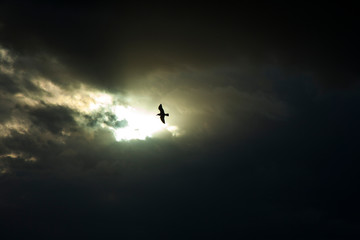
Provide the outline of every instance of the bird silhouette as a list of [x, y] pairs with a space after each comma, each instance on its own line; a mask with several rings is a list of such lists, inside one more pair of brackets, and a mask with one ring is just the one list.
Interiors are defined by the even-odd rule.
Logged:
[[159, 115], [161, 120], [165, 125], [165, 116], [169, 116], [169, 114], [164, 112], [164, 108], [163, 110], [162, 105], [161, 103], [158, 108], [160, 112], [161, 113], [157, 114], [158, 117]]

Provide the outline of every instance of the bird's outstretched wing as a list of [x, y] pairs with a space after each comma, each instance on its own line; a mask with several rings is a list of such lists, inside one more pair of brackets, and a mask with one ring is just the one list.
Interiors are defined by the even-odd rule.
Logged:
[[161, 121], [165, 124], [165, 115], [161, 115], [160, 117]]
[[[162, 104], [160, 104], [158, 108], [161, 114], [164, 114], [164, 111], [162, 107]], [[163, 120], [163, 122], [164, 122], [164, 121]]]

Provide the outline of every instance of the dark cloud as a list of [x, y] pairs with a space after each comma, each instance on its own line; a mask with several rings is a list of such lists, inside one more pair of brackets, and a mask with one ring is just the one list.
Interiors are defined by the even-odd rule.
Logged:
[[125, 127], [129, 124], [128, 123], [126, 119], [118, 120], [117, 116], [113, 113], [102, 109], [101, 110], [94, 113], [90, 115], [86, 115], [84, 116], [86, 123], [87, 121], [87, 126], [91, 127], [95, 127], [100, 125], [101, 124], [105, 124], [110, 127], [117, 128], [121, 128]]
[[13, 93], [15, 93], [19, 91], [19, 87], [14, 83], [10, 77], [4, 74], [1, 74], [0, 72], [0, 84], [2, 91]]
[[[298, 94], [309, 102], [297, 107], [298, 111], [286, 122], [271, 124], [256, 135], [235, 141], [214, 138], [204, 139], [190, 146], [185, 144], [189, 139], [174, 141], [155, 139], [133, 142], [114, 142], [111, 133], [104, 130], [97, 130], [93, 138], [87, 138], [85, 133], [69, 135], [64, 143], [44, 140], [41, 133], [34, 131], [26, 135], [18, 134], [2, 139], [2, 145], [13, 151], [26, 152], [28, 156], [36, 156], [37, 161], [31, 163], [23, 158], [1, 158], [3, 166], [13, 171], [1, 176], [2, 202], [2, 222], [7, 229], [13, 229], [15, 218], [20, 229], [15, 236], [33, 235], [52, 236], [57, 233], [62, 236], [71, 233], [92, 237], [113, 236], [121, 229], [121, 236], [131, 238], [146, 237], [151, 234], [160, 238], [195, 236], [224, 237], [237, 236], [261, 238], [272, 237], [297, 237], [330, 238], [334, 235], [340, 238], [357, 236], [357, 217], [359, 213], [357, 191], [357, 170], [359, 154], [355, 140], [360, 131], [357, 125], [360, 115], [354, 113], [358, 99], [358, 91], [329, 93], [317, 98], [312, 94], [300, 92], [296, 89], [285, 91], [283, 98], [291, 103], [298, 100], [293, 95]], [[50, 110], [39, 115], [43, 120], [54, 108], [47, 106]], [[278, 93], [284, 92], [285, 84]], [[17, 219], [12, 215], [18, 211]], [[235, 133], [229, 138], [236, 139]], [[67, 112], [63, 109], [57, 112]]]
[[73, 111], [65, 107], [59, 106], [46, 106], [38, 108], [32, 109], [29, 112], [30, 117], [32, 118], [33, 123], [39, 127], [39, 128], [48, 130], [54, 134], [59, 134], [63, 129], [67, 129], [71, 128], [75, 126], [75, 121], [73, 118]]
[[7, 46], [22, 52], [31, 52], [35, 54], [42, 52], [53, 54], [75, 72], [86, 76], [93, 83], [108, 88], [121, 86], [124, 80], [141, 76], [155, 68], [171, 68], [184, 65], [201, 66], [226, 65], [230, 63], [240, 65], [242, 60], [256, 66], [269, 63], [284, 66], [290, 71], [311, 73], [317, 81], [327, 86], [345, 86], [358, 80], [357, 69], [358, 42], [357, 29], [358, 22], [354, 8], [350, 5], [322, 4], [271, 4], [257, 5], [249, 3], [243, 3], [236, 7], [231, 5], [183, 6], [148, 4], [142, 5], [89, 3], [87, 6], [61, 3], [9, 3], [2, 3], [2, 26], [1, 42]]
[[13, 107], [13, 106], [12, 102], [8, 99], [4, 98], [0, 95], [0, 123], [8, 119], [11, 115], [12, 114], [10, 114]]
[[[113, 61], [111, 49], [115, 46], [112, 44], [110, 49], [107, 49], [108, 43], [108, 39], [112, 38], [107, 29], [109, 25], [112, 25], [112, 18], [117, 15], [121, 16], [121, 12], [116, 12], [110, 7], [104, 7], [89, 3], [86, 8], [82, 5], [57, 3], [51, 4], [35, 2], [29, 3], [20, 1], [15, 4], [11, 3], [3, 2], [1, 8], [3, 25], [1, 42], [8, 47], [23, 55], [31, 55], [40, 56], [44, 54], [54, 55], [67, 65], [72, 72], [84, 75], [91, 80], [99, 81], [101, 79], [107, 82], [114, 66]], [[48, 68], [43, 68], [39, 70], [47, 71], [52, 70]], [[107, 13], [106, 10], [111, 10], [112, 13]]]

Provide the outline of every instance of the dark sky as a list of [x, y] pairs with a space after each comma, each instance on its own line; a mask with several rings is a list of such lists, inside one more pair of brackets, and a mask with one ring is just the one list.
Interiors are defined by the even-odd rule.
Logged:
[[[359, 19], [355, 6], [339, 4], [272, 3], [264, 4], [245, 2], [236, 4], [189, 4], [182, 2], [164, 4], [94, 3], [80, 4], [51, 1], [1, 1], [0, 6], [0, 232], [4, 239], [91, 239], [358, 239], [360, 226], [359, 158], [360, 154], [358, 137], [360, 133]], [[164, 126], [156, 116], [160, 102], [169, 115]]]

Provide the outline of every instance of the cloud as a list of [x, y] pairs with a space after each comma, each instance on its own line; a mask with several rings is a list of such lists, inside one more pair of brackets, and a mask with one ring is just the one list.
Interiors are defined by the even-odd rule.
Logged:
[[86, 120], [87, 124], [87, 126], [92, 127], [98, 126], [102, 124], [105, 124], [110, 127], [117, 128], [123, 128], [127, 126], [128, 124], [127, 120], [125, 119], [119, 121], [117, 117], [114, 113], [105, 110], [105, 109], [101, 109], [91, 115], [86, 115], [84, 116]]
[[10, 115], [11, 109], [13, 108], [13, 104], [10, 100], [5, 98], [1, 96], [0, 97], [0, 123], [8, 119]]
[[0, 71], [6, 74], [11, 74], [13, 73], [13, 69], [14, 57], [9, 54], [9, 51], [1, 47], [1, 44], [0, 47]]
[[[216, 7], [207, 5], [202, 11], [180, 7], [175, 10], [172, 6], [146, 6], [92, 3], [86, 7], [75, 5], [68, 11], [69, 5], [57, 3], [56, 8], [48, 4], [30, 3], [32, 4], [3, 4], [1, 13], [3, 25], [0, 41], [8, 47], [29, 55], [38, 56], [45, 54], [56, 56], [73, 74], [83, 78], [88, 83], [97, 87], [120, 90], [125, 86], [129, 78], [141, 77], [155, 69], [171, 69], [180, 66], [193, 66], [209, 68], [218, 66], [237, 65], [241, 68], [241, 61], [256, 67], [271, 64], [286, 68], [288, 72], [313, 74], [314, 80], [324, 86], [345, 86], [360, 80], [357, 71], [358, 36], [355, 35], [358, 21], [351, 5], [339, 7], [330, 4], [322, 6], [288, 4], [279, 6], [267, 5], [261, 9], [250, 3], [243, 3], [241, 8], [224, 5]], [[44, 67], [42, 71], [54, 71]], [[23, 16], [27, 21], [19, 21]]]
[[[76, 79], [66, 69], [61, 67], [61, 71], [55, 74], [49, 74], [38, 69], [42, 62], [46, 65], [54, 65], [57, 70], [62, 63], [47, 60], [55, 58], [49, 56], [42, 58], [36, 58], [32, 61], [32, 56], [18, 55], [14, 61], [12, 71], [2, 71], [2, 77], [0, 82], [9, 87], [0, 91], [0, 100], [1, 104], [0, 111], [1, 115], [0, 122], [0, 150], [2, 166], [2, 174], [14, 174], [18, 171], [23, 171], [21, 165], [25, 164], [24, 169], [28, 167], [26, 159], [37, 159], [33, 166], [42, 166], [46, 169], [52, 169], [57, 172], [58, 168], [70, 170], [74, 168], [67, 166], [67, 162], [62, 158], [71, 159], [81, 155], [81, 160], [73, 160], [81, 165], [87, 165], [85, 156], [90, 156], [94, 164], [96, 160], [92, 156], [87, 154], [89, 147], [96, 151], [91, 154], [97, 156], [103, 144], [107, 145], [124, 138], [123, 134], [130, 134], [126, 131], [142, 131], [130, 121], [134, 118], [146, 120], [148, 116], [136, 111], [136, 109], [129, 107], [126, 98], [120, 94], [115, 95], [100, 89], [96, 89]], [[65, 78], [71, 75], [74, 82], [70, 85], [66, 85], [64, 81], [58, 78], [61, 74]], [[146, 122], [147, 125], [160, 122], [153, 116], [150, 122]], [[7, 56], [15, 55], [9, 50], [4, 50]], [[142, 140], [151, 135], [147, 132], [142, 138]], [[10, 86], [17, 86], [16, 90], [11, 90]], [[132, 119], [129, 118], [129, 113], [133, 114]], [[173, 132], [177, 128], [171, 128]], [[77, 173], [81, 172], [80, 168]]]
[[[254, 72], [245, 68], [240, 72], [229, 69], [218, 68], [211, 71], [201, 68], [177, 68], [170, 71], [156, 70], [147, 74], [143, 79], [135, 81], [118, 95], [89, 85], [68, 71], [66, 67], [53, 56], [47, 55], [36, 57], [18, 54], [13, 63], [12, 73], [4, 72], [9, 85], [19, 86], [16, 91], [5, 91], [1, 92], [3, 118], [0, 126], [2, 155], [7, 156], [12, 153], [37, 159], [33, 166], [58, 174], [81, 175], [88, 171], [94, 174], [99, 171], [121, 173], [121, 164], [129, 164], [130, 159], [143, 162], [148, 158], [154, 159], [159, 154], [170, 156], [163, 148], [174, 149], [179, 155], [182, 150], [191, 151], [195, 142], [201, 146], [212, 139], [222, 137], [230, 139], [238, 138], [247, 131], [254, 131], [269, 121], [280, 121], [287, 116], [287, 105], [272, 95], [269, 89], [254, 91], [260, 82], [256, 82], [252, 85], [244, 85], [237, 83], [242, 79], [255, 77]], [[166, 109], [170, 111], [169, 125], [164, 128], [163, 133], [153, 134], [153, 139], [149, 138], [152, 134], [147, 128], [145, 135], [136, 135], [142, 128], [133, 124], [133, 119], [147, 119], [148, 115], [140, 115], [151, 111], [151, 119], [146, 120], [145, 126], [155, 123], [164, 126], [155, 115], [159, 103], [163, 103]], [[3, 174], [17, 173], [22, 162], [18, 158], [3, 158]], [[126, 139], [127, 129], [131, 129], [136, 138], [146, 139], [146, 146], [137, 141], [127, 144], [123, 142], [117, 144], [115, 140]], [[43, 71], [41, 67], [42, 63], [55, 71]], [[67, 85], [68, 80], [62, 80], [61, 77], [74, 79], [71, 85]], [[9, 57], [14, 55], [10, 50], [4, 50]], [[123, 160], [123, 156], [131, 156], [127, 159]], [[189, 142], [179, 148], [184, 142]], [[119, 166], [116, 171], [113, 166]]]
[[[358, 116], [359, 89], [357, 85], [354, 56], [358, 40], [350, 30], [339, 36], [341, 25], [356, 15], [346, 17], [343, 22], [337, 23], [338, 11], [323, 11], [325, 18], [316, 18], [316, 7], [285, 8], [274, 12], [275, 4], [265, 8], [245, 4], [242, 8], [221, 7], [207, 8], [177, 8], [138, 6], [123, 5], [121, 12], [116, 6], [90, 3], [86, 5], [42, 4], [3, 1], [0, 5], [0, 40], [1, 46], [0, 93], [0, 225], [4, 236], [23, 238], [34, 235], [50, 239], [54, 236], [73, 236], [143, 238], [160, 234], [159, 238], [188, 238], [194, 236], [253, 238], [298, 238], [293, 234], [301, 232], [301, 237], [323, 239], [330, 235], [342, 238], [357, 234], [359, 165], [358, 134]], [[142, 119], [142, 126], [159, 126], [160, 132], [136, 135], [139, 129], [132, 119]], [[323, 81], [323, 85], [351, 83], [354, 88], [346, 90], [330, 89], [325, 91], [313, 81]], [[170, 114], [166, 126], [155, 116], [160, 102]], [[130, 130], [136, 137], [130, 141], [121, 139], [124, 130]], [[352, 30], [359, 24], [348, 25]]]
[[43, 129], [47, 129], [54, 134], [58, 134], [65, 129], [69, 129], [67, 131], [73, 130], [71, 128], [77, 124], [72, 116], [72, 111], [66, 107], [58, 106], [45, 106], [40, 108], [32, 109], [29, 112], [30, 118], [32, 118], [32, 122], [40, 128]]

